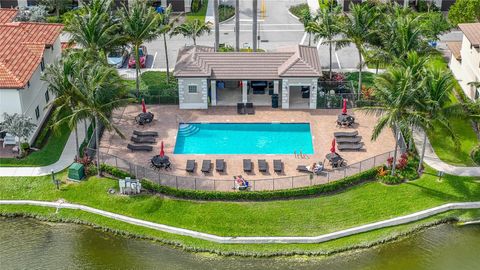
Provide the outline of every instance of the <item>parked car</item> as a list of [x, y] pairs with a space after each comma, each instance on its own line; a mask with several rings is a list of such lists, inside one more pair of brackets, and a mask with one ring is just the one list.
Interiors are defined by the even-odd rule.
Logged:
[[117, 51], [109, 52], [107, 55], [107, 60], [108, 64], [117, 68], [121, 68], [123, 65], [128, 56], [128, 54], [126, 50], [119, 50]]
[[[139, 48], [139, 52], [140, 68], [145, 68], [146, 66], [147, 55], [148, 55], [146, 46], [142, 45]], [[135, 55], [133, 49], [128, 62], [128, 68], [135, 68], [136, 63], [135, 59]]]

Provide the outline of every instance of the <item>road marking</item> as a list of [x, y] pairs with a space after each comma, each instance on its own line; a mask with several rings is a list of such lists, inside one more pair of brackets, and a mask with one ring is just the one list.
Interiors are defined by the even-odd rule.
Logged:
[[304, 44], [302, 43], [304, 43], [307, 36], [307, 33], [305, 32], [299, 44], [302, 45]]
[[[253, 19], [241, 19], [239, 20], [240, 22], [244, 21], [253, 22]], [[266, 20], [263, 19], [257, 19], [257, 22], [262, 22]]]
[[156, 50], [153, 58], [153, 60], [151, 68], [154, 68], [156, 58], [157, 54], [157, 52]]
[[335, 50], [335, 55], [337, 62], [338, 65], [338, 69], [341, 69], [341, 66], [337, 52]]

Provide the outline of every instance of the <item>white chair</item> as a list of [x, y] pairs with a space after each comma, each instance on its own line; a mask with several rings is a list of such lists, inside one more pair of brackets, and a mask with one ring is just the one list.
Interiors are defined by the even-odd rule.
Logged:
[[6, 145], [16, 145], [16, 140], [15, 136], [11, 135], [7, 133], [5, 137], [4, 138], [3, 143], [3, 147], [4, 149]]

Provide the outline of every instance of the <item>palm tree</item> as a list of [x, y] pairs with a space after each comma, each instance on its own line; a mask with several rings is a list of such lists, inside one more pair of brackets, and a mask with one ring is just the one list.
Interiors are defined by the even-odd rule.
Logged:
[[112, 111], [127, 104], [132, 99], [123, 98], [125, 87], [116, 69], [104, 65], [100, 63], [95, 63], [87, 66], [76, 73], [75, 77], [72, 81], [73, 88], [72, 93], [73, 98], [78, 101], [78, 106], [72, 110], [71, 114], [60, 120], [60, 122], [76, 122], [80, 119], [94, 119], [95, 123], [96, 149], [98, 175], [100, 175], [100, 124], [110, 131], [115, 131], [120, 137], [125, 138], [118, 128], [110, 121], [110, 116]]
[[[72, 109], [77, 108], [78, 104], [77, 100], [74, 97], [74, 91], [72, 83], [72, 79], [74, 76], [76, 71], [84, 67], [72, 55], [68, 55], [61, 60], [47, 67], [46, 70], [41, 79], [47, 83], [48, 92], [49, 91], [55, 94], [56, 98], [50, 102], [47, 106], [55, 105], [55, 109], [52, 115], [54, 120], [53, 128], [56, 129], [62, 124], [57, 119], [66, 112], [71, 112]], [[68, 122], [69, 127], [73, 129], [75, 134], [76, 150], [76, 158], [80, 157], [79, 149], [78, 126], [78, 122], [83, 119], [72, 119], [70, 120], [77, 120]]]
[[240, 0], [235, 0], [235, 51], [237, 51], [237, 53], [240, 49], [240, 19], [239, 8], [240, 10], [239, 4]]
[[220, 39], [219, 32], [219, 4], [218, 0], [214, 0], [213, 2], [214, 10], [214, 17], [215, 25], [214, 23], [215, 33], [215, 51], [218, 51], [219, 49], [219, 43]]
[[182, 35], [185, 37], [191, 38], [192, 39], [195, 46], [196, 46], [196, 38], [201, 36], [205, 33], [210, 33], [211, 29], [210, 24], [201, 22], [197, 19], [196, 19], [192, 21], [188, 21], [182, 24], [175, 27], [170, 34], [170, 36]]
[[71, 36], [71, 42], [79, 45], [90, 53], [90, 59], [98, 59], [97, 55], [106, 62], [106, 56], [108, 52], [115, 49], [121, 45], [121, 37], [118, 35], [119, 27], [112, 19], [110, 15], [110, 7], [112, 3], [112, 0], [93, 0], [84, 6], [84, 10], [81, 14], [75, 13], [66, 26], [65, 29]]
[[258, 21], [257, 23], [258, 15], [258, 2], [257, 0], [253, 0], [252, 3], [252, 48], [255, 53], [257, 50], [257, 40], [258, 32], [257, 34], [258, 28]]
[[356, 46], [358, 54], [359, 60], [359, 73], [358, 90], [358, 94], [360, 94], [362, 85], [362, 69], [363, 65], [362, 60], [362, 52], [364, 51], [364, 47], [368, 42], [371, 38], [371, 36], [376, 35], [376, 32], [373, 30], [379, 16], [377, 10], [373, 7], [367, 4], [350, 4], [350, 15], [346, 15], [346, 23], [343, 28], [343, 32], [346, 38], [345, 41], [352, 43]]
[[332, 77], [332, 47], [335, 46], [335, 48], [340, 48], [348, 44], [343, 40], [335, 39], [336, 36], [341, 33], [341, 12], [340, 7], [334, 7], [330, 8], [324, 7], [319, 10], [318, 14], [313, 21], [309, 23], [308, 27], [314, 35], [314, 41], [317, 42], [323, 39], [322, 44], [329, 44], [329, 74], [330, 80]]
[[450, 30], [452, 26], [442, 13], [436, 12], [430, 12], [425, 15], [425, 18], [420, 27], [427, 38], [431, 41], [435, 42], [439, 40], [441, 34], [445, 33]]
[[311, 38], [312, 34], [314, 31], [312, 24], [315, 20], [316, 18], [313, 17], [309, 9], [303, 9], [301, 13], [300, 20], [304, 26], [304, 31], [309, 34], [309, 39], [308, 46], [311, 46]]
[[372, 140], [376, 140], [383, 130], [388, 127], [394, 129], [395, 139], [395, 148], [391, 173], [393, 176], [395, 173], [399, 138], [401, 129], [406, 128], [410, 126], [413, 113], [410, 107], [414, 101], [415, 93], [414, 89], [415, 83], [410, 69], [401, 67], [390, 67], [386, 72], [378, 76], [375, 80], [375, 84], [376, 90], [375, 95], [379, 103], [375, 106], [364, 107], [358, 109], [364, 111], [368, 114], [375, 114], [379, 116], [379, 119], [373, 130]]
[[155, 39], [160, 33], [157, 29], [161, 18], [159, 16], [153, 8], [148, 6], [145, 0], [137, 0], [129, 7], [124, 6], [123, 11], [121, 15], [121, 19], [123, 27], [123, 32], [128, 43], [132, 44], [135, 58], [136, 78], [136, 95], [139, 96], [139, 80], [140, 64], [139, 47], [144, 43]]
[[171, 14], [172, 8], [170, 4], [164, 11], [164, 12], [160, 17], [160, 23], [159, 32], [163, 37], [165, 51], [165, 55], [167, 74], [166, 73], [167, 84], [169, 84], [170, 77], [169, 70], [169, 65], [168, 52], [166, 35], [170, 32], [173, 28], [174, 23], [177, 21], [177, 18], [171, 20]]

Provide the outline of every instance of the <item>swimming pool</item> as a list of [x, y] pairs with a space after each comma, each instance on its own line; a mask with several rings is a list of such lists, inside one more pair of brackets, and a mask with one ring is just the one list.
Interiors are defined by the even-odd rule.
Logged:
[[298, 154], [301, 150], [303, 154], [313, 154], [313, 148], [311, 132], [309, 123], [188, 123], [179, 125], [174, 153], [177, 154], [293, 154], [295, 150]]

